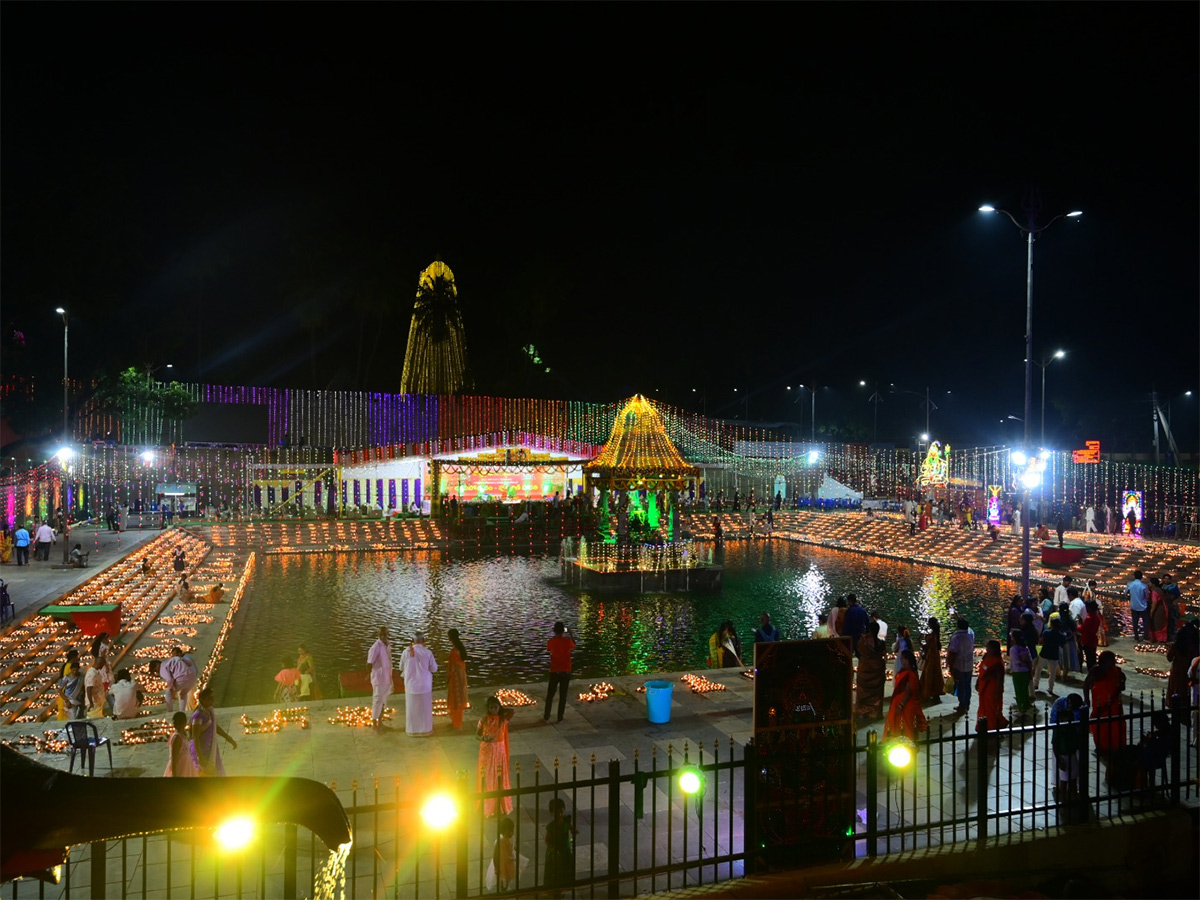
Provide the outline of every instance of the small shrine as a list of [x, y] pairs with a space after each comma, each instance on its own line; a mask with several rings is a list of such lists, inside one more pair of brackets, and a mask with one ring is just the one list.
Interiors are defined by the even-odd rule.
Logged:
[[597, 509], [597, 536], [591, 543], [584, 537], [564, 548], [563, 573], [568, 582], [586, 589], [637, 592], [668, 590], [715, 590], [720, 588], [722, 567], [712, 564], [712, 552], [680, 534], [678, 520], [680, 494], [700, 476], [699, 468], [687, 462], [671, 441], [659, 411], [640, 393], [629, 400], [616, 416], [611, 435], [597, 456], [583, 465], [583, 482]]

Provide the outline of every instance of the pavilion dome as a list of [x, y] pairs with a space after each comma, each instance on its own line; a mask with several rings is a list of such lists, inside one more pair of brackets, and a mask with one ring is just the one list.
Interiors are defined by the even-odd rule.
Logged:
[[638, 394], [629, 400], [616, 416], [611, 434], [598, 456], [583, 466], [586, 478], [595, 476], [613, 483], [619, 489], [670, 487], [683, 487], [688, 479], [699, 475], [699, 469], [685, 460], [669, 437], [661, 413], [642, 395]]

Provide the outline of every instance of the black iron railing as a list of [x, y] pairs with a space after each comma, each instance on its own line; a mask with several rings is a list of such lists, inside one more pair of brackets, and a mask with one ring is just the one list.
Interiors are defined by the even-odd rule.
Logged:
[[[460, 773], [445, 788], [459, 801], [456, 825], [438, 835], [422, 824], [415, 778], [340, 791], [356, 840], [331, 871], [331, 855], [312, 834], [293, 825], [268, 825], [250, 851], [222, 854], [207, 833], [192, 831], [131, 837], [74, 848], [61, 884], [17, 881], [3, 889], [15, 899], [37, 897], [276, 898], [338, 896], [365, 898], [473, 897], [492, 892], [488, 875], [501, 816], [513, 820], [513, 845], [522, 859], [510, 890], [515, 897], [545, 891], [546, 828], [552, 798], [560, 798], [574, 826], [575, 877], [562, 896], [618, 897], [712, 883], [823, 859], [865, 858], [950, 844], [964, 844], [1084, 821], [1104, 821], [1137, 811], [1197, 802], [1196, 710], [1179, 698], [1169, 710], [1160, 695], [1142, 695], [1120, 716], [1079, 723], [1117, 726], [1119, 748], [1097, 756], [1088, 737], [1066, 787], [1059, 779], [1052, 727], [1044, 715], [997, 731], [963, 720], [932, 725], [915, 743], [915, 761], [906, 771], [893, 770], [873, 732], [863, 745], [771, 768], [778, 759], [733, 743], [654, 750], [648, 760], [578, 761], [524, 771], [514, 764], [510, 789], [477, 792], [473, 773]], [[695, 794], [680, 789], [680, 774], [694, 770], [703, 788]], [[482, 803], [511, 800], [511, 811], [486, 818]], [[782, 855], [771, 852], [789, 832], [802, 836]]]

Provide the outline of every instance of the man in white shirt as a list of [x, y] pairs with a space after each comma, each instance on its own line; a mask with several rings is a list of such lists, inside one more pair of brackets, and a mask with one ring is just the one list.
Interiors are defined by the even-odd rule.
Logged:
[[1089, 504], [1086, 509], [1085, 513], [1086, 531], [1089, 533], [1093, 533], [1097, 531], [1096, 524], [1096, 511], [1093, 504]]
[[113, 717], [119, 719], [131, 719], [137, 717], [142, 694], [138, 684], [133, 680], [129, 668], [122, 668], [118, 672], [111, 691], [113, 706]]
[[1070, 604], [1069, 589], [1072, 582], [1072, 577], [1068, 575], [1064, 575], [1061, 582], [1055, 589], [1053, 599], [1054, 608], [1057, 609], [1063, 604]]
[[1068, 590], [1068, 594], [1071, 598], [1069, 605], [1069, 614], [1077, 623], [1081, 623], [1086, 612], [1084, 599], [1080, 595], [1077, 589], [1072, 588]]
[[367, 661], [371, 671], [370, 678], [373, 690], [372, 713], [373, 728], [381, 729], [384, 710], [392, 688], [392, 670], [390, 645], [386, 626], [380, 626], [376, 640], [369, 651]]
[[401, 664], [405, 685], [405, 700], [406, 732], [411, 736], [431, 735], [433, 728], [432, 699], [432, 673], [437, 671], [438, 667], [433, 654], [424, 644], [425, 635], [417, 631], [412, 642], [402, 656]]
[[54, 531], [51, 527], [48, 522], [44, 522], [36, 529], [35, 536], [35, 560], [44, 560], [48, 562], [51, 544], [56, 543], [56, 536]]

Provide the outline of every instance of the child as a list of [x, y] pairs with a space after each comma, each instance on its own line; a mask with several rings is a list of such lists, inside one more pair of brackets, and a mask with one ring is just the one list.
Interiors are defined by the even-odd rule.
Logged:
[[185, 712], [179, 711], [174, 714], [172, 722], [174, 730], [169, 740], [169, 757], [163, 777], [192, 777], [197, 776], [188, 737], [188, 718]]
[[290, 656], [284, 656], [282, 662], [283, 667], [275, 677], [277, 684], [274, 694], [274, 701], [289, 703], [295, 701], [297, 686], [301, 678], [301, 673], [296, 667], [295, 660]]
[[513, 886], [516, 876], [516, 860], [513, 839], [515, 828], [512, 818], [502, 817], [498, 824], [498, 835], [493, 852], [492, 863], [485, 880], [485, 887], [489, 890], [495, 889], [498, 893], [507, 891]]
[[545, 866], [545, 885], [554, 889], [553, 897], [562, 897], [562, 888], [570, 886], [574, 882], [575, 865], [573, 839], [577, 832], [572, 820], [565, 817], [565, 802], [562, 798], [556, 797], [550, 801], [549, 811], [553, 819], [546, 825], [545, 840], [546, 847]]
[[311, 672], [311, 665], [306, 661], [300, 663], [299, 670], [298, 696], [300, 701], [306, 702], [312, 699], [312, 692], [313, 678]]

